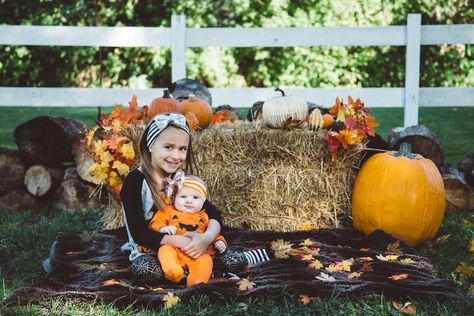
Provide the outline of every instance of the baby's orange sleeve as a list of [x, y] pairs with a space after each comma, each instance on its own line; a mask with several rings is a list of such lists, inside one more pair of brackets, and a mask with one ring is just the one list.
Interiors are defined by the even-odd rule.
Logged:
[[169, 214], [170, 214], [169, 210], [167, 208], [165, 209], [159, 209], [154, 215], [149, 224], [149, 229], [153, 230], [158, 232], [162, 226], [168, 226], [170, 218]]

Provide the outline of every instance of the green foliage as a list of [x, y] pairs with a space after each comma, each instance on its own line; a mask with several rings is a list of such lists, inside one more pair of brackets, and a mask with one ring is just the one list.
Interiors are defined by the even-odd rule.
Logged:
[[[423, 24], [453, 24], [472, 23], [474, 9], [469, 0], [405, 0], [401, 1], [371, 0], [352, 1], [348, 0], [263, 0], [173, 1], [169, 0], [161, 1], [116, 0], [112, 1], [2, 0], [0, 6], [0, 20], [6, 24], [111, 26], [159, 26], [170, 27], [171, 14], [186, 14], [187, 27], [320, 27], [406, 25], [407, 13], [421, 12]], [[371, 47], [217, 48], [187, 49], [187, 67], [188, 77], [203, 81], [206, 85], [216, 87], [279, 86], [324, 87], [399, 87], [404, 85], [405, 47]], [[163, 48], [33, 47], [15, 46], [1, 46], [0, 51], [0, 78], [3, 86], [27, 86], [46, 87], [50, 86], [117, 87], [123, 86], [144, 87], [168, 86], [170, 82], [170, 50]], [[420, 86], [474, 86], [474, 49], [472, 45], [442, 45], [438, 46], [422, 46]]]

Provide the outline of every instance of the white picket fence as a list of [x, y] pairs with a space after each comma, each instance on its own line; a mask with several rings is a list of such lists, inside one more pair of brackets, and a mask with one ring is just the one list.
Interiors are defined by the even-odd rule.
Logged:
[[[287, 88], [287, 94], [299, 95], [312, 102], [329, 106], [334, 102], [336, 96], [360, 98], [370, 107], [404, 107], [404, 126], [417, 125], [419, 106], [474, 106], [474, 87], [445, 87], [427, 88], [419, 87], [420, 69], [420, 45], [461, 44], [474, 44], [474, 24], [452, 25], [421, 25], [421, 14], [409, 14], [407, 26], [364, 27], [290, 28], [186, 28], [186, 19], [184, 15], [172, 15], [171, 28], [155, 27], [92, 27], [0, 25], [0, 45], [76, 46], [121, 47], [171, 47], [172, 57], [172, 82], [186, 77], [186, 62], [185, 53], [187, 48], [204, 47], [256, 47], [327, 46], [406, 46], [405, 87], [395, 88]], [[137, 95], [140, 104], [147, 104], [154, 98], [162, 94], [162, 88], [145, 89], [115, 88], [43, 88], [21, 87], [0, 87], [0, 106], [109, 106], [117, 103], [122, 104], [131, 99], [131, 95]], [[273, 88], [210, 88], [214, 106], [228, 104], [235, 107], [248, 107], [257, 101], [266, 99], [276, 94]]]

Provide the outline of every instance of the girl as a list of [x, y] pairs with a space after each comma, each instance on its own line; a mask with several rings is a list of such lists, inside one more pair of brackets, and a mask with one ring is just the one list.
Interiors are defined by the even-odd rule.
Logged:
[[[155, 116], [150, 122], [144, 131], [140, 140], [139, 147], [141, 165], [129, 172], [122, 187], [120, 194], [131, 253], [129, 257], [131, 261], [131, 269], [137, 279], [143, 281], [154, 281], [159, 279], [164, 275], [156, 258], [156, 252], [160, 245], [168, 245], [180, 249], [187, 255], [193, 258], [197, 258], [205, 251], [220, 232], [222, 222], [220, 211], [206, 199], [203, 206], [209, 218], [207, 230], [203, 233], [189, 232], [184, 235], [170, 235], [149, 230], [148, 225], [156, 210], [165, 208], [167, 205], [163, 198], [163, 193], [166, 183], [177, 170], [181, 168], [192, 173], [192, 155], [190, 131], [184, 116], [176, 113], [168, 113]], [[255, 260], [256, 255], [251, 252], [236, 252], [227, 250], [221, 259], [232, 271], [234, 266], [240, 269], [250, 263], [268, 260], [268, 255], [262, 256]]]

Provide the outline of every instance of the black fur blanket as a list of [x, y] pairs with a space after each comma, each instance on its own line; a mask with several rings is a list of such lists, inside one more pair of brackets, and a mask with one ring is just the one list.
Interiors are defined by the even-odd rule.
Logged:
[[162, 299], [169, 291], [185, 302], [194, 295], [205, 294], [214, 299], [238, 300], [263, 295], [270, 295], [275, 298], [289, 292], [296, 295], [323, 296], [338, 295], [351, 298], [381, 295], [396, 299], [416, 298], [421, 299], [453, 300], [464, 299], [464, 295], [452, 281], [437, 278], [432, 266], [426, 257], [420, 256], [404, 243], [381, 231], [377, 231], [366, 237], [356, 230], [344, 229], [326, 229], [286, 233], [245, 231], [234, 229], [224, 229], [223, 234], [231, 247], [254, 248], [264, 247], [275, 250], [275, 258], [248, 268], [237, 275], [255, 284], [251, 290], [239, 290], [239, 281], [235, 276], [215, 278], [209, 283], [186, 288], [181, 285], [172, 285], [164, 281], [159, 284], [137, 284], [132, 278], [127, 254], [120, 250], [126, 239], [124, 229], [88, 235], [59, 236], [51, 252], [51, 272], [29, 287], [18, 290], [8, 300], [14, 304], [40, 303], [58, 297], [91, 302], [97, 299], [107, 303], [113, 302], [118, 306], [125, 306], [133, 302], [138, 306], [158, 307], [163, 305]]

